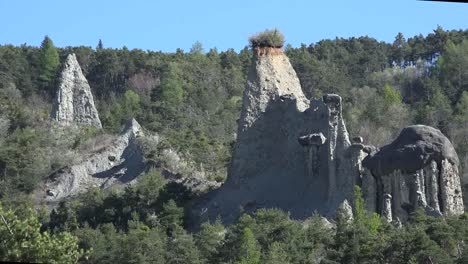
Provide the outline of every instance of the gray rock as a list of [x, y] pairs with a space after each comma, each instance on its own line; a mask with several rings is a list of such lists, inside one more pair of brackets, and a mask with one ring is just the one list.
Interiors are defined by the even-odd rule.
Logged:
[[363, 139], [361, 136], [355, 136], [357, 137], [353, 137], [352, 140], [353, 143], [357, 143], [362, 144], [364, 140]]
[[353, 212], [352, 208], [347, 199], [345, 199], [339, 206], [337, 209], [336, 214], [336, 218], [343, 221], [347, 223], [351, 223], [353, 220], [354, 219]]
[[55, 98], [51, 115], [52, 119], [58, 122], [58, 124], [63, 126], [76, 125], [85, 125], [94, 126], [98, 128], [102, 127], [97, 110], [96, 109], [90, 87], [84, 75], [76, 58], [75, 54], [69, 54], [64, 64], [59, 83], [59, 87]]
[[326, 95], [319, 99], [307, 100], [302, 91], [297, 77], [287, 57], [281, 52], [268, 55], [256, 55], [249, 74], [244, 96], [236, 143], [228, 173], [228, 179], [222, 187], [194, 202], [192, 215], [194, 223], [200, 223], [209, 219], [214, 221], [219, 214], [225, 223], [231, 223], [237, 217], [240, 208], [248, 212], [254, 211], [258, 208], [280, 208], [289, 212], [294, 219], [305, 219], [316, 212], [333, 217], [335, 211], [344, 199], [351, 199], [352, 187], [359, 181], [361, 149], [351, 149], [351, 145], [341, 112], [342, 106], [341, 96], [333, 94]]
[[372, 152], [361, 162], [366, 170], [365, 177], [362, 183], [366, 201], [371, 209], [384, 215], [390, 221], [397, 218], [403, 221], [407, 220], [410, 213], [419, 208], [423, 208], [429, 215], [461, 215], [464, 211], [460, 180], [458, 169], [458, 157], [450, 141], [437, 129], [421, 125], [406, 127], [393, 142], [377, 151]]
[[316, 145], [318, 146], [323, 145], [326, 141], [326, 140], [325, 136], [321, 133], [315, 133], [303, 136], [302, 136], [298, 138], [299, 143], [304, 146]]
[[61, 169], [51, 175], [44, 184], [42, 190], [47, 190], [41, 195], [40, 193], [41, 198], [52, 205], [65, 198], [73, 196], [85, 192], [92, 187], [96, 187], [104, 189], [117, 184], [127, 184], [135, 180], [146, 168], [141, 151], [135, 141], [136, 137], [143, 135], [141, 127], [136, 120], [132, 119], [127, 124], [122, 133], [114, 140], [107, 145], [91, 153], [85, 154], [83, 158], [71, 165]]

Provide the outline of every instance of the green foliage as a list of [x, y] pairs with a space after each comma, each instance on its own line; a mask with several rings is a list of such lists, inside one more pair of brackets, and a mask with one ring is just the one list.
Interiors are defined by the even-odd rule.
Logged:
[[11, 210], [6, 210], [0, 205], [0, 237], [2, 242], [0, 245], [0, 259], [4, 261], [51, 263], [77, 263], [79, 258], [83, 255], [83, 251], [79, 250], [78, 243], [78, 239], [69, 233], [63, 232], [57, 235], [53, 235], [48, 232], [40, 232], [41, 226], [36, 215], [30, 209], [25, 216], [20, 217]]
[[160, 218], [161, 225], [168, 230], [168, 233], [171, 233], [178, 229], [182, 224], [183, 216], [183, 208], [178, 207], [174, 200], [170, 200], [162, 206], [163, 207]]
[[384, 101], [387, 106], [389, 106], [395, 104], [401, 104], [402, 102], [402, 98], [398, 90], [395, 89], [388, 84], [387, 83], [384, 87], [383, 92]]
[[379, 215], [373, 212], [366, 211], [364, 200], [362, 196], [362, 192], [360, 187], [356, 185], [353, 192], [353, 204], [354, 206], [353, 211], [354, 221], [357, 225], [361, 225], [365, 227], [372, 235], [375, 235], [381, 227], [382, 221]]
[[122, 125], [126, 123], [130, 118], [135, 118], [139, 115], [141, 110], [140, 103], [140, 98], [138, 94], [131, 90], [127, 90], [120, 99], [115, 99], [114, 97], [114, 101], [108, 112], [104, 113], [103, 118], [103, 123], [105, 127], [114, 131], [119, 131]]
[[254, 236], [251, 229], [250, 230], [247, 226], [243, 231], [242, 235], [240, 239], [239, 260], [237, 263], [244, 264], [256, 264], [260, 263], [260, 261], [261, 253]]
[[268, 251], [267, 255], [264, 261], [264, 263], [271, 264], [286, 264], [290, 263], [289, 261], [289, 257], [287, 251], [285, 250], [286, 246], [280, 243], [276, 242], [274, 242], [270, 247]]
[[181, 73], [179, 66], [175, 63], [171, 63], [167, 65], [167, 69], [164, 71], [163, 80], [161, 84], [161, 88], [160, 99], [161, 102], [165, 108], [177, 107], [183, 102], [184, 96], [183, 83], [180, 77]]
[[451, 101], [456, 101], [460, 95], [462, 91], [468, 90], [468, 74], [465, 69], [468, 67], [468, 40], [464, 39], [460, 44], [456, 44], [451, 41], [447, 41], [445, 48], [446, 52], [440, 59], [439, 65], [443, 81], [445, 85], [448, 89], [447, 96], [453, 100]]
[[43, 84], [46, 89], [51, 89], [48, 91], [52, 91], [52, 87], [50, 87], [51, 83], [54, 79], [56, 74], [59, 67], [59, 56], [57, 48], [54, 45], [52, 40], [46, 35], [41, 44], [41, 48], [39, 58], [39, 62], [41, 70], [39, 77], [40, 80]]
[[279, 48], [283, 47], [284, 43], [284, 36], [279, 30], [275, 28], [276, 29], [266, 30], [261, 32], [254, 35], [249, 38], [249, 42], [252, 47], [270, 47]]
[[216, 259], [219, 257], [218, 253], [222, 246], [224, 241], [226, 231], [219, 219], [214, 224], [206, 223], [202, 224], [199, 232], [195, 235], [197, 247], [199, 248], [201, 255], [205, 262], [212, 263], [216, 263]]
[[201, 263], [200, 254], [196, 246], [192, 236], [180, 227], [176, 227], [173, 233], [171, 238], [169, 238], [168, 246], [166, 254], [166, 259], [167, 263], [176, 264], [196, 264]]

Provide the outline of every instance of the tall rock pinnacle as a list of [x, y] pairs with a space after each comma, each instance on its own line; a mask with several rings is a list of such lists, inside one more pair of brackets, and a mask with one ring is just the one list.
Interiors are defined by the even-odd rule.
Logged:
[[243, 99], [243, 106], [239, 123], [239, 132], [241, 133], [252, 125], [266, 110], [270, 101], [274, 100], [284, 95], [291, 95], [295, 97], [297, 101], [297, 109], [301, 112], [308, 108], [309, 102], [304, 95], [297, 75], [289, 61], [280, 48], [262, 47], [255, 47], [254, 52], [255, 59], [249, 73], [246, 87]]
[[304, 96], [298, 78], [288, 59], [279, 47], [254, 47], [254, 59], [245, 89], [237, 139], [228, 173], [228, 179], [221, 188], [210, 194], [194, 206], [194, 221], [202, 222], [209, 219], [214, 220], [219, 215], [224, 222], [228, 223], [233, 221], [239, 213], [239, 207], [250, 213], [258, 208], [270, 207], [279, 208], [290, 212], [293, 218], [305, 219], [317, 211], [326, 215], [332, 213], [351, 193], [359, 175], [358, 158], [350, 158], [358, 152], [351, 148], [348, 134], [341, 113], [341, 97], [331, 94], [310, 101]]
[[67, 126], [74, 124], [81, 125], [87, 125], [94, 126], [98, 128], [102, 127], [97, 110], [96, 109], [90, 87], [86, 79], [76, 58], [75, 54], [69, 54], [64, 65], [59, 82], [59, 88], [56, 95], [51, 116], [53, 120], [57, 121], [60, 125]]

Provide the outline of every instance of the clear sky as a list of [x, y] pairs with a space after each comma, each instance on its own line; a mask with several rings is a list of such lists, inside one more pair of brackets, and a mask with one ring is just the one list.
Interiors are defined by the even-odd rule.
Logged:
[[95, 47], [99, 39], [103, 40], [104, 47], [120, 48], [124, 46], [149, 50], [172, 52], [179, 48], [188, 51], [195, 41], [201, 42], [206, 51], [215, 46], [220, 50], [231, 48], [238, 50], [245, 46], [250, 35], [268, 28], [277, 27], [286, 35], [286, 42], [296, 47], [303, 43], [309, 44], [327, 38], [361, 36], [369, 36], [383, 41], [392, 42], [397, 33], [402, 32], [406, 37], [429, 33], [439, 25], [446, 29], [468, 29], [468, 4], [429, 2], [410, 0], [323, 0], [319, 1], [309, 0], [238, 0], [234, 1], [212, 0], [152, 0], [113, 1], [95, 0], [0, 0], [0, 44], [12, 44], [19, 45], [25, 43], [38, 47], [44, 36], [49, 35], [58, 47], [83, 45]]

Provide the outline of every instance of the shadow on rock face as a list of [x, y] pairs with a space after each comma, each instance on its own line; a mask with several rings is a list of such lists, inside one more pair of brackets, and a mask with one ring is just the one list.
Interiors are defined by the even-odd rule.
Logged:
[[350, 194], [359, 174], [357, 167], [346, 157], [350, 144], [341, 115], [341, 97], [339, 102], [333, 101], [328, 105], [322, 100], [312, 100], [310, 108], [303, 112], [298, 111], [295, 96], [281, 96], [270, 101], [265, 112], [247, 129], [239, 133], [227, 181], [221, 188], [202, 197], [192, 204], [192, 226], [208, 220], [214, 221], [219, 215], [224, 223], [232, 223], [238, 216], [241, 208], [247, 212], [252, 212], [259, 208], [280, 208], [289, 212], [294, 219], [304, 219], [310, 217], [315, 211], [325, 215], [334, 213], [339, 204]]

